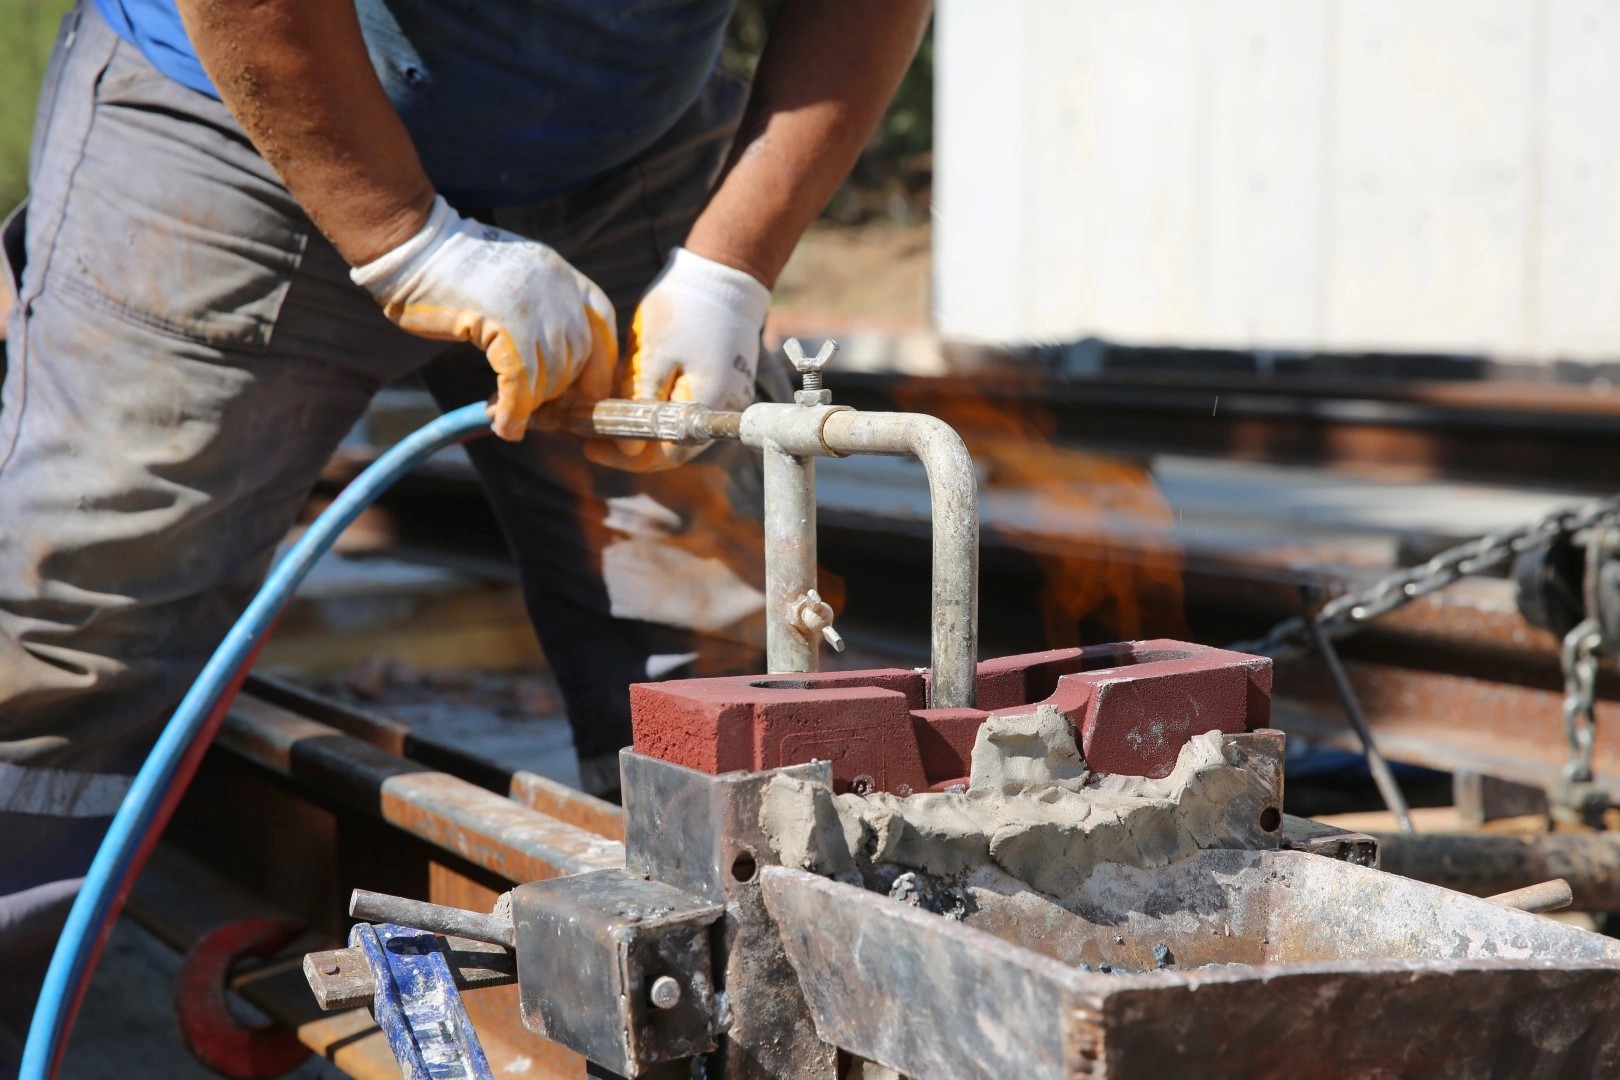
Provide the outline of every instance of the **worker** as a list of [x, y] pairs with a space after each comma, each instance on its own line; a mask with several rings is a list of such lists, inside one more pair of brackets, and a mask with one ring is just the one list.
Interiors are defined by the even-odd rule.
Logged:
[[[64, 19], [39, 102], [25, 205], [5, 226], [8, 280], [18, 295], [9, 320], [0, 445], [0, 1030], [19, 1042], [56, 933], [103, 831], [157, 732], [258, 585], [325, 463], [383, 385], [416, 375], [444, 409], [487, 400], [495, 434], [467, 450], [518, 563], [529, 613], [561, 685], [582, 763], [601, 765], [627, 740], [627, 684], [686, 671], [705, 648], [700, 625], [647, 587], [661, 568], [658, 540], [687, 526], [670, 469], [693, 451], [656, 444], [592, 444], [525, 432], [536, 409], [563, 396], [623, 395], [743, 408], [776, 369], [757, 365], [770, 290], [795, 244], [853, 165], [915, 50], [928, 17], [927, 0], [780, 0], [751, 89], [717, 67], [734, 0], [85, 0]], [[733, 443], [703, 459], [723, 466], [728, 502], [757, 503], [757, 478], [722, 455]], [[602, 552], [601, 530], [636, 540]]]

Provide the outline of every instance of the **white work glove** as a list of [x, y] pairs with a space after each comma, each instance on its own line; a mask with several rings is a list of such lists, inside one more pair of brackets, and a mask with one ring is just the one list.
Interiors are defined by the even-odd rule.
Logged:
[[[751, 275], [677, 247], [636, 308], [624, 351], [626, 360], [618, 381], [618, 394], [636, 399], [696, 402], [716, 409], [741, 410], [753, 401], [761, 337], [771, 292]], [[615, 443], [594, 442], [587, 445], [586, 454], [597, 463], [636, 472], [654, 471], [679, 465], [700, 453], [708, 445], [680, 446], [667, 443], [620, 440]]]
[[463, 218], [437, 196], [427, 223], [418, 234], [384, 255], [351, 270], [351, 278], [378, 299], [388, 317], [405, 330], [426, 338], [469, 341], [483, 350], [497, 377], [497, 391], [489, 411], [495, 433], [508, 441], [522, 439], [529, 417], [538, 406], [561, 395], [589, 364], [611, 368], [617, 356], [614, 308], [603, 292], [550, 247], [499, 228]]

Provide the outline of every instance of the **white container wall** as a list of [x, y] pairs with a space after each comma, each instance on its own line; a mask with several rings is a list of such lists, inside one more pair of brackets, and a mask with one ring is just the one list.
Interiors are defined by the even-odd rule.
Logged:
[[946, 335], [990, 340], [1073, 339], [1092, 334], [1131, 344], [1485, 353], [1514, 358], [1620, 359], [1620, 0], [939, 0], [937, 19], [935, 300], [937, 328]]

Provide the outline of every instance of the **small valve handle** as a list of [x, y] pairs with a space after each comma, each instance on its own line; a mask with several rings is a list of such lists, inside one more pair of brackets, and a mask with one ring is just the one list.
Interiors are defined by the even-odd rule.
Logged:
[[835, 651], [842, 652], [846, 646], [844, 639], [837, 633], [832, 624], [835, 614], [831, 606], [822, 599], [817, 590], [810, 589], [794, 603], [794, 621], [802, 629], [811, 633], [819, 633]]

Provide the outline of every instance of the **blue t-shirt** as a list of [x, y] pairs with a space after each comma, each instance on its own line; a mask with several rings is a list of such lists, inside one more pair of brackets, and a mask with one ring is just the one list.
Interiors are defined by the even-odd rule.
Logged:
[[[733, 0], [355, 0], [370, 57], [386, 92], [407, 125], [431, 180], [451, 199], [484, 206], [517, 205], [574, 189], [627, 163], [664, 134], [695, 101], [716, 64]], [[173, 0], [95, 0], [105, 19], [161, 72], [189, 88], [219, 98], [185, 33]]]

